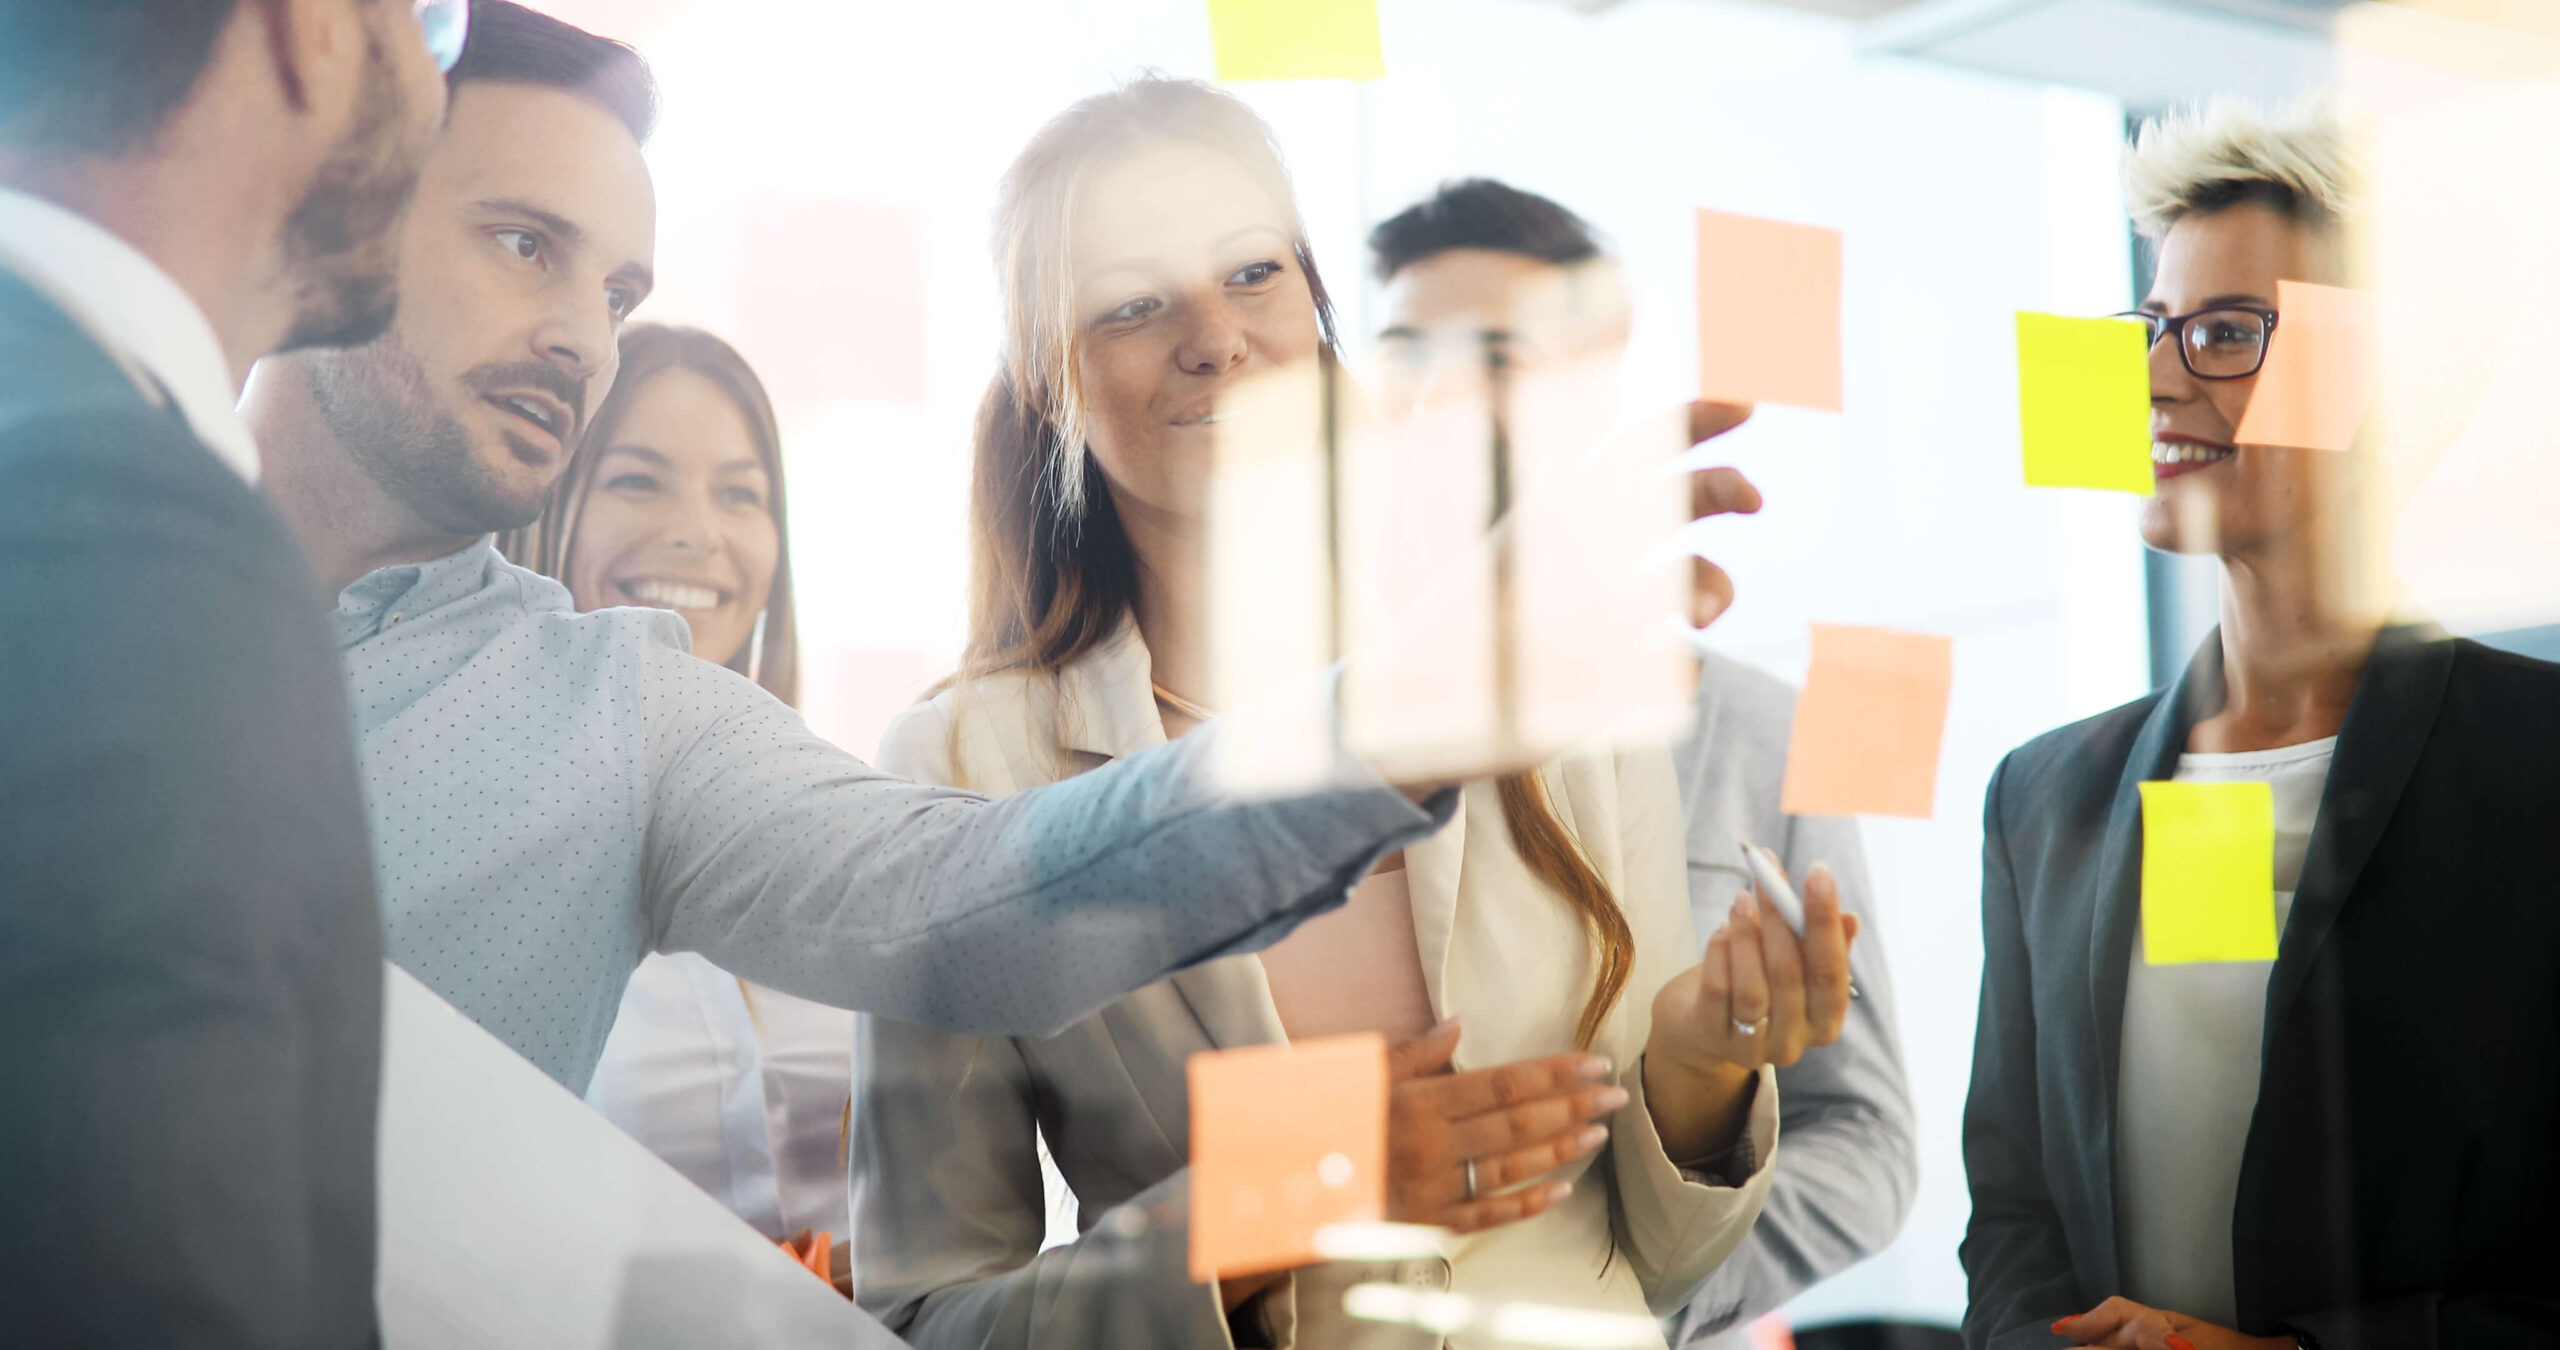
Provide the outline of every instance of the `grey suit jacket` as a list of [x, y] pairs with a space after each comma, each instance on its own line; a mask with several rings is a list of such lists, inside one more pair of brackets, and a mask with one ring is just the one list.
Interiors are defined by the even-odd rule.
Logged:
[[342, 686], [320, 629], [318, 591], [280, 519], [170, 411], [154, 406], [70, 318], [0, 271], [0, 1198], [0, 1341], [28, 1345], [340, 1347], [373, 1341], [375, 1121], [382, 995], [380, 930]]
[[1745, 1242], [1692, 1298], [1678, 1320], [1674, 1344], [1689, 1348], [1741, 1344], [1741, 1326], [1887, 1245], [1898, 1231], [1914, 1199], [1918, 1177], [1913, 1113], [1892, 1011], [1892, 997], [1856, 820], [1850, 818], [1785, 815], [1779, 805], [1796, 695], [1789, 685], [1755, 668], [1710, 652], [1704, 658], [1695, 729], [1674, 751], [1687, 825], [1690, 888], [1695, 924], [1702, 939], [1720, 926], [1735, 897], [1750, 884], [1736, 846], [1744, 838], [1777, 851], [1793, 879], [1820, 860], [1839, 878], [1845, 908], [1861, 916], [1862, 934], [1851, 957], [1860, 996], [1838, 1041], [1779, 1071], [1782, 1139], [1768, 1204]]

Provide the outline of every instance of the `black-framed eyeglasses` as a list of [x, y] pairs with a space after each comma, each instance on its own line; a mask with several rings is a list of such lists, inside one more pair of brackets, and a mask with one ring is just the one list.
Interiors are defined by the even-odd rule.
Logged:
[[2256, 374], [2263, 365], [2278, 317], [2278, 310], [2253, 306], [2219, 306], [2182, 315], [2168, 316], [2133, 310], [2108, 317], [2141, 321], [2149, 328], [2149, 344], [2156, 347], [2164, 335], [2175, 335], [2180, 359], [2190, 373], [2200, 379], [2223, 380], [2243, 378]]
[[450, 73], [461, 58], [468, 36], [471, 0], [412, 0], [414, 12], [431, 55], [442, 73]]

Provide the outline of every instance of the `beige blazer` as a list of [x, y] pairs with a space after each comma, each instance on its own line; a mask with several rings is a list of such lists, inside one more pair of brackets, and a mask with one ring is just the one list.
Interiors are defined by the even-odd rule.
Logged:
[[[1191, 1283], [1184, 1256], [1188, 1133], [1184, 1062], [1196, 1052], [1285, 1039], [1258, 956], [1211, 960], [1118, 1001], [1051, 1038], [974, 1038], [864, 1017], [856, 1027], [851, 1182], [856, 1274], [861, 1302], [916, 1345], [1095, 1350], [1231, 1345], [1216, 1286]], [[1382, 1280], [1494, 1302], [1528, 1302], [1657, 1317], [1674, 1311], [1743, 1238], [1766, 1197], [1778, 1126], [1776, 1079], [1763, 1070], [1747, 1134], [1753, 1169], [1738, 1187], [1705, 1183], [1667, 1158], [1644, 1103], [1638, 1065], [1654, 991], [1697, 958], [1686, 887], [1683, 820], [1667, 751], [1573, 756], [1545, 770], [1554, 803], [1620, 901], [1635, 937], [1635, 967], [1625, 995], [1594, 1041], [1633, 1099], [1610, 1120], [1611, 1143], [1560, 1175], [1577, 1183], [1565, 1203], [1532, 1220], [1448, 1241], [1442, 1256], [1398, 1262], [1335, 1262], [1298, 1271], [1267, 1303], [1281, 1344], [1316, 1348], [1490, 1343], [1465, 1334], [1443, 1339], [1346, 1316], [1341, 1295], [1351, 1284]], [[1418, 941], [1434, 1011], [1465, 1023], [1456, 1063], [1463, 1070], [1569, 1050], [1593, 969], [1584, 936], [1567, 906], [1531, 874], [1509, 845], [1494, 785], [1472, 784], [1449, 827], [1405, 853]], [[910, 710], [885, 734], [879, 764], [893, 773], [1002, 795], [1052, 781], [1163, 742], [1144, 645], [1127, 629], [1054, 681], [1012, 676], [973, 683]], [[1043, 1142], [1079, 1205], [1079, 1238], [1043, 1252], [1045, 1209], [1039, 1153]]]

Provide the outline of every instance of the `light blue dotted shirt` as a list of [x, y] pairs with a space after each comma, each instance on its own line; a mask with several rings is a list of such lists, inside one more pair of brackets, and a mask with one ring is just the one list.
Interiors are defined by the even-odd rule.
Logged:
[[584, 1093], [632, 968], [648, 950], [697, 951], [736, 974], [813, 1000], [972, 1034], [1044, 1034], [1184, 966], [1276, 942], [1304, 918], [1335, 906], [1381, 856], [1429, 833], [1448, 817], [1453, 793], [1419, 809], [1379, 781], [1283, 802], [1241, 800], [1213, 783], [1214, 729], [1056, 786], [998, 801], [887, 776], [810, 733], [794, 711], [736, 673], [691, 656], [683, 621], [660, 610], [575, 611], [560, 584], [505, 562], [486, 540], [440, 560], [378, 569], [346, 587], [329, 619], [347, 669], [383, 904], [387, 955], [572, 1091]]

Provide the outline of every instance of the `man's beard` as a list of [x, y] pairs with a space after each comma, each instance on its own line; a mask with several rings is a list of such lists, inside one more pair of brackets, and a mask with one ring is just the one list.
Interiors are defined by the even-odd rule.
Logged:
[[388, 332], [397, 308], [398, 229], [416, 186], [425, 147], [405, 145], [400, 139], [409, 111], [379, 39], [368, 43], [366, 67], [352, 125], [316, 173], [312, 184], [286, 221], [283, 234], [284, 261], [298, 291], [295, 321], [279, 350], [358, 347]]
[[[432, 527], [454, 534], [482, 534], [522, 527], [539, 517], [558, 481], [558, 475], [531, 492], [511, 486], [479, 458], [470, 432], [441, 404], [421, 363], [392, 333], [358, 350], [315, 354], [308, 359], [312, 403], [332, 436], [390, 497]], [[536, 384], [562, 396], [565, 406], [582, 411], [583, 391], [554, 368], [511, 365], [478, 368], [463, 378], [464, 385]]]

